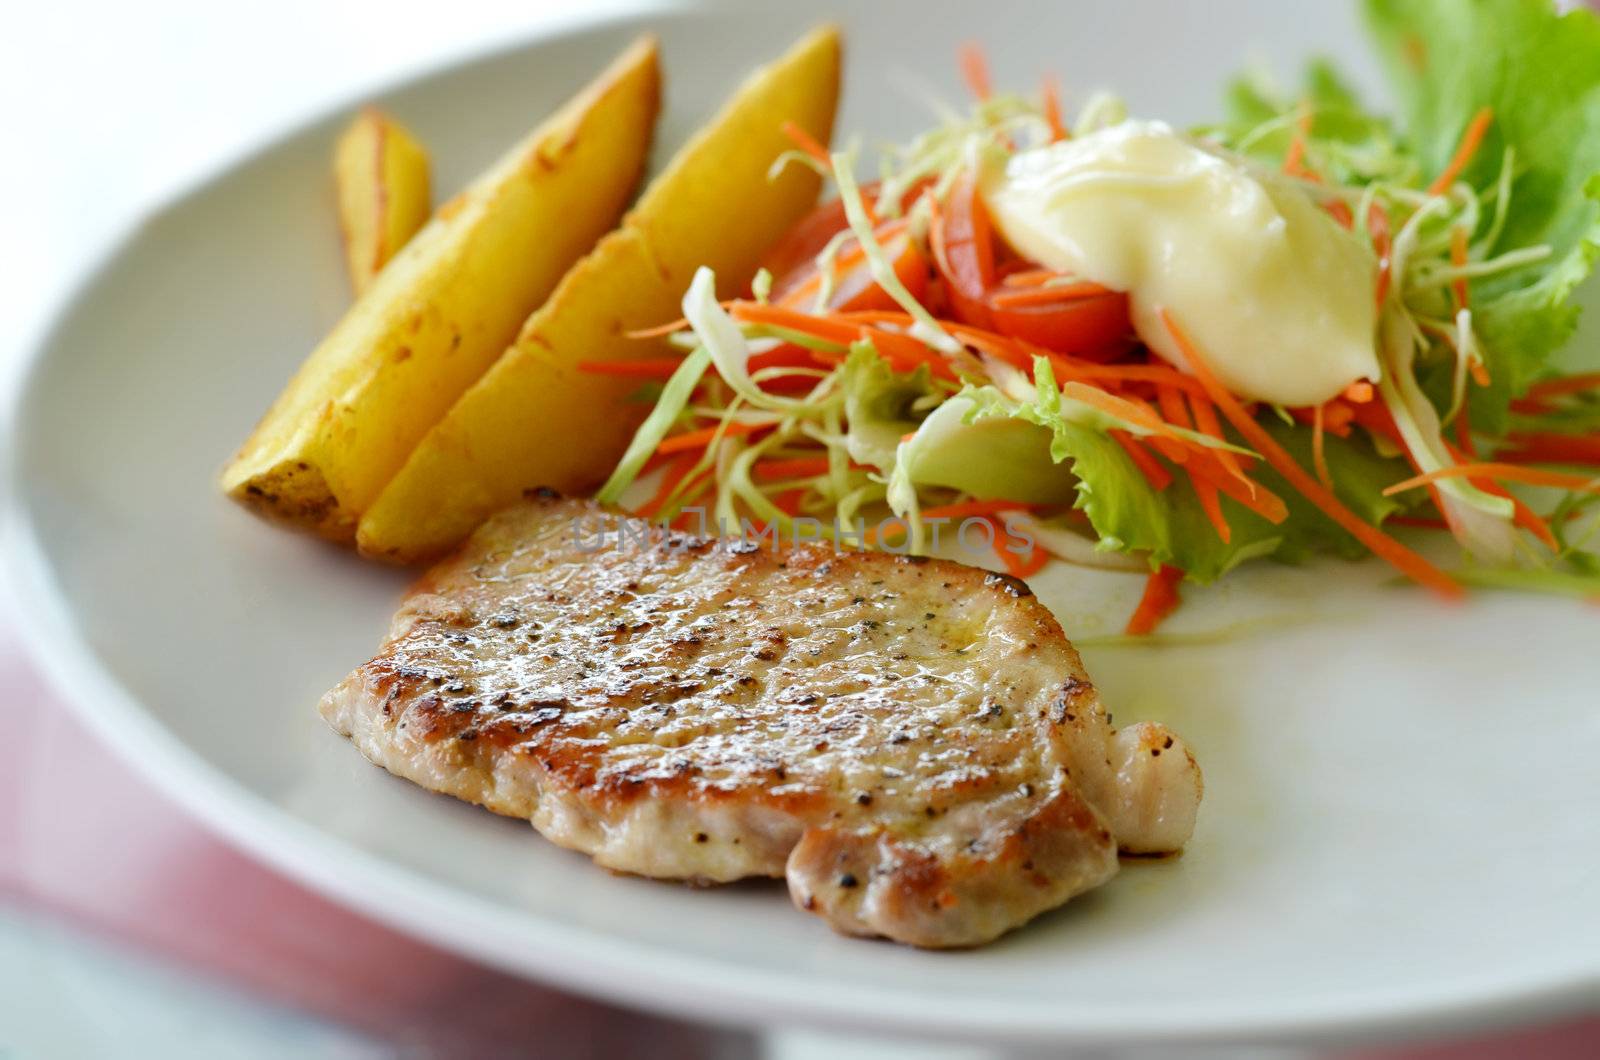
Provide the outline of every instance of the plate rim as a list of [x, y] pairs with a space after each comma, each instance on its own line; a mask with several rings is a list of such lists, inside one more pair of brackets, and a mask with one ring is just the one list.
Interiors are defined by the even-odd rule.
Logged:
[[[24, 496], [24, 444], [33, 422], [27, 404], [62, 333], [150, 222], [214, 188], [353, 105], [354, 95], [289, 119], [254, 145], [173, 186], [87, 254], [35, 333], [24, 338], [0, 396], [0, 435], [6, 442], [0, 473], [0, 545], [4, 554], [0, 599], [26, 652], [64, 703], [125, 764], [228, 843], [324, 897], [400, 932], [522, 977], [663, 1014], [722, 1024], [803, 1024], [835, 1031], [903, 1034], [910, 1037], [1035, 1044], [1345, 1043], [1463, 1033], [1590, 1010], [1600, 994], [1600, 968], [1561, 963], [1538, 974], [1482, 976], [1470, 986], [1342, 993], [1317, 1002], [1264, 1008], [1247, 1015], [1169, 1004], [1142, 1009], [1138, 1026], [1129, 1026], [1126, 1011], [1098, 1008], [986, 1002], [973, 1012], [918, 1001], [913, 992], [817, 991], [818, 980], [739, 967], [523, 913], [517, 940], [499, 941], [500, 907], [326, 833], [261, 797], [196, 751], [120, 683], [78, 631]], [[646, 31], [654, 20], [714, 15], [719, 3], [629, 9], [533, 29], [381, 81], [358, 95], [367, 100], [569, 38], [631, 25]]]

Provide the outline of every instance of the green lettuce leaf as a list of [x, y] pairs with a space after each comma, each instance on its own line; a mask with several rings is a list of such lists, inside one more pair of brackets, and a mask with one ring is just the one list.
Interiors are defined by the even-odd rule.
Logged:
[[[1118, 443], [1094, 428], [1068, 423], [1057, 432], [1058, 445], [1078, 482], [1077, 507], [1085, 511], [1101, 540], [1121, 550], [1149, 552], [1152, 563], [1180, 567], [1195, 581], [1210, 582], [1247, 559], [1266, 556], [1297, 563], [1317, 552], [1330, 552], [1354, 559], [1366, 555], [1368, 550], [1263, 464], [1252, 470], [1252, 477], [1282, 498], [1290, 511], [1286, 520], [1276, 525], [1225, 496], [1220, 501], [1231, 532], [1230, 542], [1223, 542], [1208, 520], [1186, 475], [1178, 474], [1165, 490], [1154, 490]], [[1366, 440], [1353, 434], [1349, 439], [1325, 438], [1325, 455], [1337, 495], [1361, 517], [1374, 524], [1401, 510], [1405, 500], [1383, 496], [1382, 490], [1407, 475], [1404, 462], [1379, 456]], [[1305, 466], [1311, 466], [1310, 431], [1266, 420], [1263, 426]]]
[[846, 447], [852, 461], [874, 467], [885, 473], [892, 469], [901, 437], [917, 428], [927, 412], [918, 410], [918, 404], [935, 396], [927, 366], [920, 366], [912, 373], [896, 373], [870, 344], [859, 343], [852, 347], [845, 364], [842, 377], [847, 425]]
[[1472, 418], [1477, 427], [1495, 432], [1504, 426], [1507, 402], [1544, 372], [1552, 354], [1572, 336], [1579, 311], [1569, 300], [1600, 254], [1600, 20], [1581, 8], [1559, 16], [1549, 0], [1366, 0], [1367, 17], [1404, 109], [1406, 134], [1427, 175], [1446, 167], [1466, 126], [1481, 107], [1492, 107], [1495, 121], [1463, 177], [1481, 190], [1494, 181], [1505, 147], [1514, 148], [1516, 164], [1509, 213], [1493, 252], [1545, 244], [1553, 251], [1545, 261], [1473, 284], [1474, 319], [1484, 345], [1493, 386], [1473, 390]]
[[1018, 406], [992, 386], [970, 388], [944, 402], [924, 420], [913, 436], [900, 446], [894, 476], [902, 490], [907, 486], [937, 486], [955, 489], [982, 499], [1003, 499], [1042, 504], [1065, 504], [1073, 501], [1076, 485], [1071, 475], [1052, 458], [1050, 430], [1012, 414]]
[[[1295, 563], [1316, 552], [1331, 552], [1357, 559], [1369, 551], [1266, 466], [1258, 464], [1251, 475], [1286, 501], [1289, 517], [1276, 525], [1226, 497], [1220, 499], [1232, 534], [1224, 543], [1208, 519], [1187, 477], [1179, 473], [1165, 490], [1155, 490], [1097, 418], [1061, 398], [1047, 365], [1038, 366], [1038, 395], [1027, 403], [1010, 399], [991, 387], [976, 388], [951, 399], [917, 432], [941, 435], [945, 467], [962, 466], [969, 484], [1006, 483], [1006, 490], [1071, 483], [1074, 506], [1086, 512], [1104, 549], [1148, 554], [1151, 563], [1180, 567], [1194, 580], [1208, 583], [1247, 559], [1268, 556]], [[1350, 438], [1326, 437], [1325, 456], [1337, 494], [1355, 513], [1375, 524], [1411, 503], [1411, 498], [1385, 498], [1382, 489], [1409, 475], [1403, 460], [1381, 457], [1364, 437], [1353, 434]], [[1263, 425], [1304, 467], [1312, 462], [1310, 431], [1268, 418]], [[977, 436], [987, 423], [1027, 428], [1009, 435], [1010, 448], [973, 444], [999, 435]], [[980, 495], [1030, 498], [991, 488], [987, 493], [961, 486]], [[896, 472], [919, 481], [914, 468]], [[936, 416], [942, 421], [940, 431], [931, 431]], [[901, 450], [914, 449], [915, 439]]]
[[1301, 102], [1309, 105], [1315, 116], [1313, 130], [1324, 175], [1338, 183], [1357, 184], [1380, 179], [1415, 184], [1420, 170], [1414, 157], [1403, 148], [1391, 121], [1367, 108], [1331, 62], [1320, 57], [1308, 63], [1300, 89], [1291, 97], [1283, 97], [1259, 76], [1241, 76], [1228, 85], [1225, 95], [1225, 122], [1205, 130], [1252, 157], [1276, 168], [1286, 155], [1295, 130], [1291, 118]]

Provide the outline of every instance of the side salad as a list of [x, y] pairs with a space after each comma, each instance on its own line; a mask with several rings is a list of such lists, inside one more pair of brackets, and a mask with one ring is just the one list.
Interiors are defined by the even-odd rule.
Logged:
[[[599, 497], [614, 504], [642, 474], [662, 472], [640, 514], [672, 522], [696, 506], [726, 527], [820, 524], [823, 536], [892, 513], [894, 529], [864, 543], [927, 551], [931, 528], [949, 520], [986, 519], [997, 559], [1021, 577], [1053, 560], [1146, 572], [1146, 590], [1127, 632], [1149, 633], [1177, 603], [1181, 581], [1211, 582], [1247, 559], [1377, 555], [1414, 581], [1450, 597], [1475, 584], [1600, 596], [1600, 561], [1585, 549], [1586, 513], [1600, 491], [1600, 372], [1557, 374], [1554, 357], [1576, 328], [1572, 294], [1600, 254], [1600, 19], [1583, 10], [1558, 16], [1545, 0], [1366, 0], [1366, 15], [1404, 110], [1401, 124], [1369, 111], [1330, 64], [1314, 62], [1295, 93], [1246, 77], [1229, 87], [1225, 119], [1187, 132], [1130, 117], [1117, 97], [1096, 94], [1068, 121], [1052, 81], [1035, 97], [995, 91], [980, 51], [962, 50], [971, 108], [878, 158], [876, 180], [858, 181], [859, 151], [830, 152], [801, 133], [781, 163], [814, 166], [837, 192], [774, 247], [745, 297], [719, 303], [714, 275], [702, 269], [683, 300], [684, 319], [661, 326], [685, 354], [659, 361], [589, 362], [584, 370], [639, 377], [655, 405]], [[1410, 544], [1429, 529], [1450, 533], [1463, 561], [1446, 571]]]

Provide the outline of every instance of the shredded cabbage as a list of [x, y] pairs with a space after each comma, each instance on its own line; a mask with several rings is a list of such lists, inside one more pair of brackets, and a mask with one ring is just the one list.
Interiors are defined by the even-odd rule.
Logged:
[[702, 345], [690, 353], [669, 379], [650, 414], [637, 430], [628, 448], [609, 478], [597, 493], [597, 498], [601, 503], [615, 504], [637, 477], [642, 468], [678, 419], [712, 360], [710, 352]]

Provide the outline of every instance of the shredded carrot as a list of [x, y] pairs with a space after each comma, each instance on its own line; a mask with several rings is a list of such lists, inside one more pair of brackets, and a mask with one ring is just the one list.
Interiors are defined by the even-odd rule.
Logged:
[[[1146, 442], [1155, 448], [1158, 453], [1175, 464], [1182, 465], [1186, 463], [1190, 456], [1188, 447], [1191, 443], [1187, 441], [1180, 442], [1164, 434], [1150, 437]], [[1149, 415], [1166, 426], [1170, 425], [1161, 412], [1144, 397], [1131, 393], [1126, 395], [1126, 400], [1146, 410]]]
[[1013, 308], [1055, 303], [1072, 299], [1091, 297], [1110, 293], [1109, 288], [1090, 282], [1080, 282], [1053, 286], [1035, 285], [1023, 290], [997, 293], [990, 298], [992, 304], [1001, 308]]
[[757, 481], [779, 481], [791, 479], [809, 478], [825, 474], [829, 471], [830, 463], [826, 456], [783, 459], [773, 459], [763, 460], [755, 464], [752, 470], [752, 477]]
[[1326, 433], [1341, 437], [1348, 437], [1355, 417], [1354, 409], [1341, 399], [1335, 398], [1319, 406], [1300, 407], [1288, 409], [1289, 413], [1298, 421], [1315, 427], [1319, 410], [1322, 418], [1322, 428]]
[[1387, 297], [1391, 283], [1392, 237], [1392, 229], [1389, 216], [1385, 208], [1375, 200], [1369, 207], [1366, 222], [1371, 235], [1374, 250], [1379, 262], [1379, 272], [1376, 285], [1376, 303], [1381, 308]]
[[1013, 573], [1018, 577], [1026, 579], [1045, 567], [1050, 561], [1053, 556], [1047, 550], [1035, 544], [1031, 554]]
[[[1302, 101], [1295, 124], [1295, 129], [1282, 167], [1285, 174], [1320, 185], [1324, 183], [1322, 176], [1305, 163], [1306, 144], [1312, 129], [1314, 114], [1308, 105]], [[1348, 205], [1339, 199], [1331, 199], [1324, 203], [1324, 210], [1346, 229], [1354, 228], [1354, 216]]]
[[652, 519], [658, 514], [668, 499], [699, 462], [700, 453], [691, 452], [679, 456], [669, 463], [657, 489], [650, 499], [634, 513], [642, 518]]
[[1102, 364], [1078, 360], [1065, 355], [1046, 352], [1047, 357], [1059, 374], [1085, 379], [1118, 382], [1132, 382], [1165, 383], [1192, 392], [1198, 392], [1200, 388], [1195, 380], [1167, 366], [1150, 364]]
[[655, 452], [648, 457], [640, 469], [637, 478], [642, 478], [670, 463], [682, 455], [662, 454]]
[[1157, 384], [1156, 393], [1158, 406], [1164, 419], [1176, 426], [1185, 429], [1193, 429], [1193, 423], [1181, 392], [1176, 388], [1168, 384]]
[[[1219, 487], [1186, 462], [1185, 470], [1202, 509], [1223, 543], [1231, 542], [1232, 531], [1221, 509]], [[1158, 406], [1167, 421], [1185, 429], [1193, 429], [1193, 422], [1187, 405], [1181, 392], [1172, 386], [1162, 384], [1156, 388]]]
[[1302, 165], [1305, 144], [1302, 136], [1297, 133], [1292, 140], [1283, 164], [1283, 171], [1288, 175], [1298, 176], [1303, 174]]
[[869, 341], [896, 371], [910, 371], [921, 365], [927, 365], [933, 375], [954, 381], [958, 376], [945, 359], [920, 340], [909, 335], [872, 328], [862, 327], [859, 336]]
[[[1061, 377], [1126, 382], [1166, 383], [1190, 394], [1204, 396], [1204, 390], [1196, 379], [1169, 366], [1154, 364], [1105, 364], [1081, 360], [980, 328], [947, 319], [938, 319], [938, 324], [956, 338], [978, 350], [996, 357], [1024, 371], [1031, 371], [1033, 355], [1046, 356]], [[908, 313], [885, 310], [860, 310], [830, 314], [828, 319], [844, 322], [889, 323], [905, 326], [912, 326], [916, 322]]]
[[1575, 474], [1528, 467], [1516, 464], [1492, 461], [1476, 463], [1464, 463], [1443, 467], [1417, 475], [1388, 487], [1383, 491], [1384, 495], [1390, 495], [1448, 478], [1459, 477], [1521, 482], [1579, 492], [1600, 494], [1600, 477]]
[[1048, 74], [1043, 80], [1041, 87], [1044, 117], [1051, 131], [1052, 142], [1058, 142], [1071, 137], [1063, 121], [1058, 78]]
[[1175, 567], [1163, 565], [1160, 569], [1149, 574], [1141, 598], [1125, 629], [1127, 635], [1147, 635], [1155, 631], [1163, 620], [1173, 612], [1181, 601], [1179, 585], [1183, 577], [1183, 571]]
[[1173, 437], [1180, 437], [1149, 408], [1080, 382], [1072, 381], [1062, 386], [1063, 396], [1082, 402], [1108, 415], [1130, 422], [1154, 433], [1163, 433]]
[[[690, 323], [683, 317], [676, 320], [648, 328], [624, 331], [624, 337], [632, 339], [646, 339], [663, 337], [681, 331], [690, 329]], [[727, 300], [719, 303], [724, 310], [731, 310], [734, 305], [738, 304], [738, 300]]]
[[1042, 570], [1050, 561], [1052, 557], [1048, 551], [1035, 544], [1030, 555], [1011, 571], [1016, 577], [1026, 579]]
[[687, 329], [689, 325], [686, 319], [680, 318], [679, 319], [660, 325], [648, 328], [625, 331], [623, 336], [630, 339], [641, 339], [660, 338]]
[[1308, 105], [1302, 101], [1298, 108], [1298, 115], [1295, 122], [1295, 129], [1282, 168], [1284, 173], [1293, 176], [1305, 176], [1309, 172], [1303, 164], [1306, 142], [1312, 128], [1312, 113]]
[[1513, 524], [1529, 531], [1553, 553], [1560, 553], [1561, 547], [1545, 520], [1536, 513], [1522, 500], [1512, 496], [1506, 491], [1487, 481], [1479, 480], [1474, 483], [1489, 492], [1510, 499], [1513, 505]]
[[1224, 495], [1276, 525], [1282, 523], [1288, 516], [1287, 505], [1280, 497], [1248, 477], [1235, 478], [1216, 461], [1213, 453], [1213, 459], [1194, 459], [1184, 468], [1193, 477], [1197, 477], [1219, 490]]
[[810, 314], [787, 307], [740, 301], [731, 306], [730, 313], [738, 321], [782, 327], [843, 346], [859, 340], [869, 340], [897, 371], [905, 371], [926, 363], [935, 375], [953, 380], [957, 377], [949, 364], [922, 341], [911, 336], [861, 325], [860, 314]]
[[1427, 188], [1427, 194], [1435, 196], [1444, 194], [1471, 161], [1482, 141], [1493, 118], [1492, 108], [1485, 106], [1477, 112], [1468, 125], [1454, 155], [1446, 166]]
[[[981, 329], [941, 319], [940, 324], [949, 333], [972, 347], [997, 358], [1031, 375], [1032, 363], [1030, 355], [1019, 342]], [[902, 319], [898, 322], [908, 326], [911, 322], [909, 315], [901, 315]]]
[[[1469, 482], [1485, 492], [1511, 501], [1513, 506], [1513, 524], [1528, 530], [1553, 552], [1560, 553], [1560, 545], [1545, 521], [1523, 502], [1493, 480], [1475, 476], [1469, 478]], [[1451, 449], [1451, 455], [1460, 461], [1463, 455]]]
[[1464, 402], [1462, 406], [1458, 411], [1453, 425], [1458, 447], [1469, 459], [1475, 460], [1479, 457], [1472, 435], [1469, 406]]
[[961, 46], [957, 55], [962, 76], [972, 94], [980, 101], [987, 101], [992, 93], [992, 87], [987, 60], [980, 46], [975, 42], [968, 41]]
[[[1468, 233], [1465, 225], [1457, 225], [1452, 228], [1450, 248], [1452, 266], [1460, 268], [1467, 264], [1467, 243]], [[1457, 308], [1467, 308], [1469, 304], [1468, 282], [1465, 276], [1459, 276], [1451, 283]]]
[[[1200, 394], [1189, 393], [1188, 397], [1194, 420], [1198, 431], [1220, 441], [1225, 439], [1215, 407], [1203, 390]], [[1225, 450], [1216, 450], [1214, 454], [1224, 469], [1239, 482], [1247, 484], [1252, 496], [1258, 487], [1245, 474], [1240, 457], [1235, 453]]]
[[[1513, 508], [1513, 524], [1529, 530], [1554, 551], [1560, 550], [1544, 521], [1499, 483], [1490, 478], [1475, 475], [1468, 477], [1468, 482], [1482, 491], [1511, 501]], [[1454, 523], [1456, 516], [1451, 509], [1446, 508], [1437, 485], [1431, 482], [1426, 485], [1435, 508], [1444, 513], [1447, 523]], [[1468, 455], [1445, 440], [1444, 446], [1451, 458], [1459, 464], [1468, 464], [1475, 462]], [[1421, 475], [1423, 469], [1407, 454], [1414, 471]]]
[[1192, 486], [1202, 510], [1224, 544], [1231, 543], [1232, 530], [1221, 509], [1219, 488], [1192, 468], [1186, 468]]
[[1114, 429], [1107, 432], [1123, 449], [1152, 488], [1159, 492], [1168, 488], [1173, 482], [1172, 473], [1159, 462], [1154, 455], [1124, 430]]
[[656, 448], [658, 453], [667, 454], [699, 450], [705, 448], [717, 434], [718, 430], [722, 430], [724, 437], [742, 436], [769, 429], [774, 425], [769, 423], [758, 424], [733, 421], [724, 426], [716, 425], [687, 432], [666, 439]]
[[1002, 519], [996, 517], [989, 520], [993, 529], [993, 550], [1010, 575], [1025, 579], [1036, 573], [1048, 563], [1051, 555], [1035, 543], [1025, 555], [1008, 548], [1011, 541], [1023, 540], [1011, 533]]
[[801, 508], [801, 504], [807, 491], [805, 487], [797, 487], [781, 492], [772, 498], [772, 504], [785, 514], [792, 517], [798, 514]]
[[[937, 322], [950, 334], [976, 349], [1000, 359], [1024, 372], [1031, 370], [1031, 357], [1018, 341], [982, 329], [942, 319]], [[844, 311], [834, 315], [837, 320], [874, 324], [893, 324], [911, 328], [916, 322], [915, 318], [902, 311], [876, 310]]]
[[1547, 398], [1581, 392], [1600, 388], [1600, 371], [1573, 375], [1539, 382], [1529, 387], [1526, 397], [1535, 401]]
[[1515, 525], [1528, 530], [1554, 553], [1561, 552], [1561, 547], [1546, 521], [1519, 499], [1513, 498]]
[[1316, 405], [1313, 410], [1313, 429], [1312, 440], [1314, 469], [1321, 484], [1329, 491], [1333, 491], [1333, 484], [1325, 453], [1325, 405]]
[[739, 300], [730, 307], [731, 316], [742, 322], [778, 326], [845, 347], [858, 338], [860, 331], [859, 326], [827, 317], [806, 313], [786, 307]]
[[1600, 466], [1600, 435], [1571, 435], [1552, 432], [1511, 432], [1504, 440], [1511, 448], [1495, 453], [1495, 460], [1507, 463], [1556, 463]]
[[1208, 363], [1166, 309], [1159, 312], [1164, 325], [1215, 403], [1231, 423], [1260, 454], [1303, 495], [1375, 553], [1415, 580], [1450, 598], [1460, 597], [1464, 591], [1457, 582], [1420, 555], [1357, 516], [1333, 494], [1306, 472], [1217, 380]]
[[682, 359], [677, 357], [661, 357], [657, 358], [644, 358], [632, 361], [589, 361], [579, 362], [578, 369], [585, 373], [618, 377], [666, 381], [675, 373], [682, 363]]
[[831, 170], [832, 162], [829, 151], [808, 132], [792, 120], [785, 120], [781, 126], [782, 132], [802, 151], [823, 166]]

